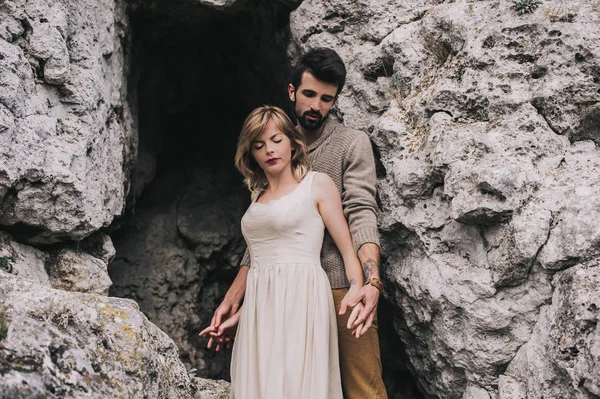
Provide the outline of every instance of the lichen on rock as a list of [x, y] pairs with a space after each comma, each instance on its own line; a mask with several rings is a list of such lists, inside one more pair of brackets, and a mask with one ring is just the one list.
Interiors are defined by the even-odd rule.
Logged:
[[4, 397], [34, 397], [50, 395], [58, 397], [77, 397], [90, 394], [99, 397], [127, 397], [184, 398], [205, 397], [200, 394], [205, 384], [190, 378], [179, 358], [177, 347], [167, 335], [150, 322], [140, 311], [136, 303], [131, 300], [55, 290], [0, 271], [0, 302], [4, 304], [0, 314], [0, 388]]

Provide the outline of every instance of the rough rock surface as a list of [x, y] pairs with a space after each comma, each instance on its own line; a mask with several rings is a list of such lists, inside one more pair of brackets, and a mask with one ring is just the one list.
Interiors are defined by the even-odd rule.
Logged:
[[53, 288], [69, 291], [92, 293], [103, 295], [107, 295], [112, 282], [108, 274], [106, 263], [86, 253], [76, 251], [69, 249], [60, 250], [49, 263], [49, 268], [50, 282]]
[[[600, 230], [598, 226], [600, 167], [598, 108], [600, 93], [600, 6], [592, 1], [545, 1], [532, 13], [519, 16], [511, 1], [450, 2], [424, 1], [392, 1], [362, 2], [306, 0], [291, 14], [292, 57], [317, 46], [334, 47], [346, 61], [349, 73], [347, 88], [337, 103], [336, 116], [348, 125], [368, 131], [380, 158], [380, 194], [386, 298], [396, 307], [394, 326], [405, 345], [411, 368], [426, 395], [441, 398], [497, 398], [500, 392], [523, 387], [504, 372], [521, 346], [531, 341], [535, 325], [574, 306], [555, 296], [558, 289], [566, 296], [582, 291], [585, 285], [560, 283], [553, 297], [552, 274], [582, 262], [598, 259]], [[591, 332], [577, 357], [577, 372], [564, 362], [555, 373], [548, 371], [553, 358], [548, 358], [543, 374], [521, 381], [531, 397], [594, 397], [596, 387], [593, 378], [598, 356], [591, 348], [599, 343], [592, 327]], [[543, 379], [559, 376], [566, 387], [562, 393], [545, 391]], [[555, 323], [551, 335], [569, 337], [569, 323]], [[540, 337], [546, 351], [559, 350], [549, 339]]]
[[[108, 274], [106, 253], [103, 260], [75, 248], [66, 248], [48, 253], [17, 242], [8, 233], [0, 232], [0, 268], [5, 271], [14, 275], [20, 276], [42, 285], [67, 291], [91, 293], [102, 295], [107, 295], [112, 282]], [[114, 248], [108, 236], [100, 236], [100, 251], [106, 248], [114, 253]]]
[[[106, 294], [110, 284], [106, 268], [116, 253], [109, 236], [97, 231], [122, 213], [138, 139], [128, 99], [128, 63], [126, 59], [130, 35], [124, 1], [35, 1], [9, 0], [0, 3], [0, 227], [0, 346], [0, 397], [106, 397], [205, 398], [222, 399], [228, 397], [228, 382], [191, 378], [180, 360], [177, 347], [168, 336], [147, 320], [133, 301], [88, 294], [92, 292]], [[64, 290], [83, 291], [87, 293], [73, 293]], [[35, 248], [38, 244], [55, 244]]]
[[36, 283], [47, 287], [51, 287], [50, 279], [45, 268], [45, 263], [48, 257], [46, 253], [37, 249], [14, 241], [10, 235], [0, 231], [0, 270], [25, 278]]
[[25, 397], [118, 397], [139, 398], [143, 397], [164, 398], [225, 398], [226, 383], [207, 382], [190, 378], [179, 358], [177, 347], [168, 336], [147, 320], [132, 300], [55, 290], [0, 271], [0, 376], [0, 390], [2, 398]]
[[554, 276], [553, 284], [555, 288], [551, 304], [543, 307], [530, 340], [520, 348], [515, 358], [510, 364], [505, 374], [499, 378], [499, 399], [526, 398], [591, 398], [600, 396], [600, 329], [598, 325], [600, 317], [600, 263], [596, 260], [577, 265]]
[[[405, 355], [384, 354], [389, 366], [403, 358], [426, 398], [591, 398], [599, 396], [598, 276], [600, 201], [600, 7], [597, 1], [544, 1], [532, 13], [519, 15], [511, 1], [390, 1], [305, 0], [291, 15], [291, 58], [317, 46], [334, 47], [348, 63], [348, 82], [333, 114], [347, 125], [368, 131], [379, 158], [381, 225], [388, 322], [405, 346]], [[142, 388], [158, 397], [227, 397], [227, 384], [189, 378], [172, 341], [147, 320], [131, 301], [53, 289], [49, 287], [105, 293], [109, 283], [103, 270], [112, 259], [113, 293], [135, 299], [148, 317], [172, 335], [188, 366], [198, 368], [202, 376], [226, 375], [228, 358], [206, 353], [195, 334], [206, 324], [235, 271], [242, 247], [237, 225], [248, 197], [236, 180], [213, 171], [217, 162], [160, 170], [156, 157], [164, 146], [168, 162], [183, 157], [231, 159], [219, 152], [236, 141], [224, 131], [240, 124], [223, 103], [244, 113], [273, 97], [281, 73], [258, 62], [237, 72], [228, 52], [216, 58], [212, 47], [206, 47], [217, 61], [202, 70], [175, 57], [166, 60], [171, 69], [148, 68], [150, 80], [160, 83], [164, 72], [181, 71], [164, 92], [150, 85], [129, 92], [127, 53], [131, 31], [122, 1], [7, 0], [0, 3], [0, 226], [11, 234], [0, 234], [0, 387], [3, 394], [82, 396], [85, 389], [105, 397], [120, 397], [119, 390]], [[230, 33], [253, 20], [232, 10], [243, 5], [233, 0], [199, 0], [169, 14], [203, 22], [218, 15]], [[266, 26], [260, 33], [228, 36], [225, 48], [239, 60], [265, 59], [282, 70], [284, 64], [263, 36], [275, 32]], [[130, 198], [133, 212], [123, 224], [105, 230], [124, 209], [137, 144], [137, 129], [148, 134], [131, 179], [139, 181]], [[140, 101], [149, 117], [136, 124], [128, 99]], [[197, 112], [224, 125], [204, 125], [199, 135], [195, 117]], [[408, 398], [400, 384], [388, 384], [393, 397]], [[194, 60], [207, 59], [204, 46], [195, 46]], [[161, 26], [169, 31], [183, 28], [172, 19]], [[386, 353], [395, 348], [395, 339], [386, 332]], [[133, 201], [157, 172], [157, 177], [137, 203]], [[166, 52], [170, 48], [167, 40], [151, 42]], [[83, 265], [97, 275], [90, 279], [80, 272]], [[179, 142], [174, 146], [162, 145], [165, 137]], [[193, 103], [194, 90], [207, 94]], [[159, 12], [173, 7], [159, 0]], [[219, 71], [240, 81], [217, 78]], [[247, 52], [251, 43], [261, 46], [255, 53]], [[213, 11], [230, 6], [230, 14]]]
[[9, 228], [19, 240], [35, 244], [59, 242], [68, 239], [80, 239], [111, 223], [114, 217], [122, 213], [127, 192], [131, 163], [135, 154], [136, 138], [129, 105], [126, 99], [127, 69], [125, 58], [128, 24], [123, 1], [86, 1], [7, 0], [0, 4], [0, 225]]
[[228, 184], [223, 184], [223, 175], [197, 170], [187, 180], [184, 171], [175, 171], [159, 176], [149, 185], [143, 198], [138, 201], [135, 214], [127, 225], [114, 234], [117, 251], [117, 256], [110, 266], [110, 274], [115, 283], [111, 291], [112, 295], [134, 299], [148, 318], [169, 334], [181, 350], [182, 359], [189, 367], [198, 369], [198, 374], [204, 377], [229, 377], [229, 358], [227, 353], [218, 355], [206, 348], [206, 339], [199, 339], [197, 334], [210, 323], [212, 315], [235, 273], [244, 248], [238, 221], [241, 217], [249, 197], [246, 190], [239, 184], [237, 177]]

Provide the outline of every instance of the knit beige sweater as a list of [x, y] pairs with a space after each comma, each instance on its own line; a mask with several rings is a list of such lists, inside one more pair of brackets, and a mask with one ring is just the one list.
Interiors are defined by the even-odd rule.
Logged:
[[[345, 216], [348, 221], [354, 245], [357, 251], [365, 243], [374, 243], [379, 245], [376, 214], [377, 206], [375, 198], [376, 190], [376, 176], [374, 158], [371, 145], [368, 137], [365, 133], [348, 128], [328, 118], [324, 125], [322, 134], [309, 148], [309, 154], [312, 165], [312, 170], [328, 174], [334, 181], [340, 193]], [[325, 232], [321, 255], [321, 262], [333, 289], [349, 287], [342, 258], [331, 236]], [[251, 265], [251, 259], [247, 249], [240, 265]]]

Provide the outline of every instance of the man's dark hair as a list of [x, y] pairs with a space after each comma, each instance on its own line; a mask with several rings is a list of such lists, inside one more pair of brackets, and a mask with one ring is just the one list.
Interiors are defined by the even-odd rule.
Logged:
[[333, 50], [329, 48], [316, 48], [304, 54], [295, 66], [292, 73], [292, 78], [291, 82], [296, 90], [301, 84], [303, 72], [310, 72], [314, 77], [320, 81], [337, 86], [337, 90], [336, 95], [340, 93], [345, 83], [346, 75], [346, 69], [344, 63], [338, 54]]

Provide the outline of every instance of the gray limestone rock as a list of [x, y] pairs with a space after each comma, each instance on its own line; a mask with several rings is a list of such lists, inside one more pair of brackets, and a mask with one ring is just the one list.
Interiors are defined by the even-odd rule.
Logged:
[[110, 236], [102, 232], [98, 232], [86, 238], [79, 246], [86, 252], [108, 264], [113, 260], [116, 254], [116, 250]]
[[[428, 396], [450, 398], [541, 397], [546, 376], [554, 385], [556, 373], [533, 379], [525, 370], [508, 375], [503, 372], [523, 345], [529, 345], [535, 325], [548, 317], [539, 311], [557, 294], [550, 282], [555, 271], [598, 259], [598, 177], [600, 173], [597, 126], [599, 90], [600, 12], [592, 2], [545, 1], [533, 13], [518, 15], [511, 2], [378, 1], [366, 3], [341, 1], [306, 0], [291, 14], [290, 27], [294, 41], [289, 50], [294, 57], [317, 46], [333, 47], [347, 63], [348, 83], [336, 105], [335, 115], [347, 125], [368, 132], [379, 155], [380, 224], [382, 236], [383, 272], [388, 284], [385, 295], [395, 308], [394, 328], [404, 343], [413, 373]], [[545, 393], [544, 398], [594, 397], [594, 351], [584, 349], [577, 358], [581, 377], [566, 380], [586, 394]], [[577, 288], [567, 284], [564, 295]], [[599, 283], [590, 282], [592, 292]], [[544, 350], [557, 348], [554, 342]]]
[[527, 394], [525, 384], [523, 384], [522, 380], [504, 375], [499, 376], [498, 389], [498, 399], [527, 399]]
[[97, 294], [100, 295], [108, 295], [108, 291], [112, 283], [107, 270], [107, 263], [86, 253], [69, 249], [63, 249], [53, 256], [49, 263], [48, 270], [50, 279], [50, 283], [53, 288], [62, 290]]
[[75, 398], [87, 397], [168, 398], [225, 398], [227, 383], [209, 382], [190, 378], [179, 358], [177, 348], [169, 337], [150, 322], [139, 310], [138, 306], [131, 300], [55, 290], [0, 271], [0, 376], [0, 391], [3, 397], [52, 397]]
[[210, 379], [194, 378], [193, 381], [196, 387], [197, 393], [195, 397], [201, 399], [230, 399], [230, 384], [223, 380], [214, 380]]
[[[405, 345], [409, 366], [426, 396], [450, 398], [590, 398], [600, 396], [598, 354], [600, 175], [599, 91], [600, 87], [600, 10], [595, 2], [547, 0], [531, 13], [519, 15], [510, 1], [442, 2], [435, 0], [391, 1], [293, 0], [284, 2], [298, 8], [291, 14], [289, 55], [293, 60], [310, 48], [332, 46], [345, 59], [349, 78], [332, 114], [347, 125], [368, 132], [378, 153], [383, 269], [395, 332]], [[235, 180], [195, 168], [190, 179], [175, 171], [158, 177], [147, 189], [148, 197], [136, 204], [131, 224], [107, 228], [124, 209], [138, 144], [129, 65], [130, 29], [124, 1], [6, 0], [0, 6], [0, 226], [9, 233], [0, 234], [0, 388], [10, 396], [59, 396], [138, 397], [143, 392], [154, 397], [227, 397], [227, 383], [189, 378], [172, 341], [145, 318], [131, 301], [62, 290], [105, 293], [111, 284], [105, 270], [109, 262], [116, 294], [134, 298], [145, 313], [172, 336], [187, 363], [198, 368], [202, 376], [226, 375], [228, 359], [206, 352], [196, 334], [206, 324], [235, 271], [243, 244], [237, 225], [248, 196]], [[134, 199], [155, 175], [157, 147], [140, 153]], [[232, 11], [244, 2], [232, 0], [187, 1], [185, 11], [197, 6]], [[48, 253], [33, 246], [55, 244]]]
[[597, 259], [586, 263], [577, 265], [565, 271], [556, 274], [553, 281], [555, 288], [551, 304], [543, 307], [530, 340], [523, 346], [500, 380], [500, 399], [517, 397], [538, 398], [593, 398], [600, 395], [600, 331], [598, 327], [598, 321], [600, 317], [600, 265]]
[[35, 248], [21, 244], [13, 240], [11, 236], [0, 231], [0, 270], [25, 278], [38, 284], [43, 286], [50, 287], [51, 285], [49, 277], [45, 267], [45, 263], [48, 257], [46, 253]]
[[127, 32], [128, 24], [123, 1], [33, 1], [9, 0], [0, 7], [0, 156], [0, 224], [9, 229], [20, 241], [35, 244], [54, 243], [70, 239], [80, 239], [111, 223], [114, 217], [122, 213], [128, 186], [130, 165], [135, 154], [136, 136], [126, 95], [128, 65], [125, 60], [127, 49], [121, 40]]
[[543, 267], [553, 270], [563, 269], [581, 261], [585, 261], [596, 258], [600, 255], [600, 226], [595, 222], [600, 210], [600, 195], [599, 191], [600, 175], [600, 151], [594, 143], [589, 141], [582, 141], [574, 144], [565, 154], [560, 166], [553, 172], [553, 178], [539, 192], [535, 197], [536, 201], [552, 213], [552, 227], [549, 233], [547, 244], [541, 249], [538, 259]]

